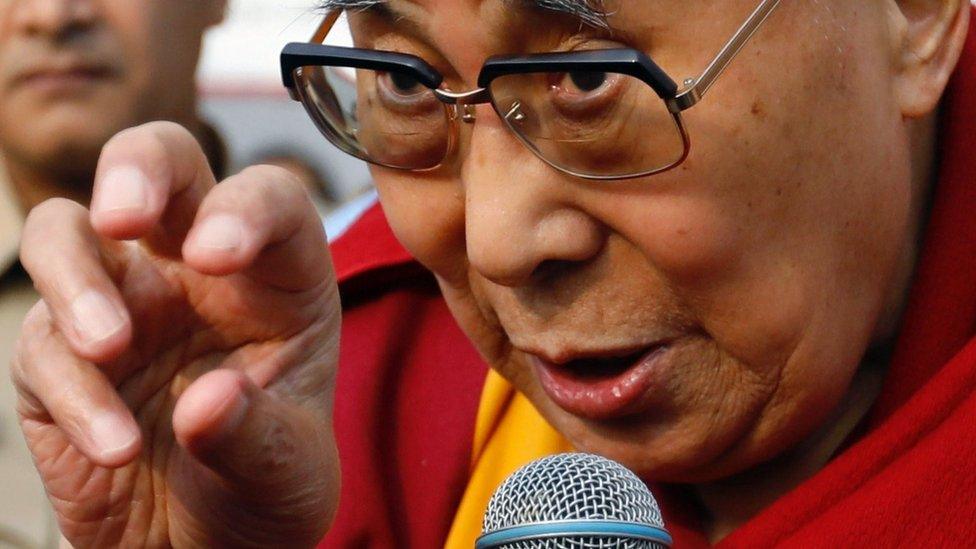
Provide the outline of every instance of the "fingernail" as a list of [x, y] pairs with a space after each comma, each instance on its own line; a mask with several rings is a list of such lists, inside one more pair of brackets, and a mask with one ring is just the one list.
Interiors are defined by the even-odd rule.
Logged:
[[131, 446], [138, 436], [127, 422], [113, 414], [103, 413], [93, 417], [90, 427], [92, 440], [103, 457], [109, 458]]
[[142, 171], [133, 167], [117, 167], [110, 170], [103, 178], [100, 184], [96, 202], [93, 206], [94, 210], [100, 212], [108, 212], [124, 210], [145, 210], [148, 205], [148, 191], [149, 181]]
[[239, 248], [242, 242], [243, 226], [239, 219], [230, 215], [216, 215], [204, 221], [197, 231], [197, 235], [194, 243], [199, 247], [222, 250], [233, 250]]
[[76, 329], [85, 341], [89, 343], [99, 342], [104, 340], [120, 331], [125, 326], [125, 319], [108, 299], [97, 291], [89, 290], [80, 295], [72, 302], [71, 307]]

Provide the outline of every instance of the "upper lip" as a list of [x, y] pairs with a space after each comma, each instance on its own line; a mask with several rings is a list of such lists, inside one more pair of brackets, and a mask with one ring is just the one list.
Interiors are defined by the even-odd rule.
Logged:
[[556, 365], [564, 365], [578, 360], [609, 359], [626, 357], [666, 345], [670, 342], [672, 338], [662, 338], [645, 343], [625, 346], [606, 348], [599, 348], [595, 347], [579, 349], [564, 348], [555, 350], [546, 350], [538, 348], [526, 347], [520, 348], [522, 352], [533, 355], [546, 362]]

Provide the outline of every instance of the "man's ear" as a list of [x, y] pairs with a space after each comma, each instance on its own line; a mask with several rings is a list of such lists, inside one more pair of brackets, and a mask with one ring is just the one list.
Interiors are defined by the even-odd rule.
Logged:
[[206, 4], [207, 8], [207, 11], [205, 15], [206, 27], [216, 26], [224, 21], [227, 9], [227, 0], [207, 0]]
[[895, 77], [895, 94], [903, 114], [907, 118], [919, 118], [935, 110], [945, 90], [949, 78], [956, 66], [967, 36], [970, 14], [972, 8], [970, 0], [887, 0], [892, 42], [891, 40]]

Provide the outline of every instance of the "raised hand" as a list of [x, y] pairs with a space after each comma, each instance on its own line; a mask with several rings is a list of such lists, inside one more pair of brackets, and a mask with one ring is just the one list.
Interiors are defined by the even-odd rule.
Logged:
[[171, 123], [153, 123], [121, 133], [107, 144], [100, 160], [90, 212], [76, 203], [55, 198], [37, 207], [27, 219], [21, 256], [43, 299], [28, 314], [12, 368], [23, 431], [57, 515], [63, 535], [76, 547], [143, 546], [302, 546], [315, 544], [326, 531], [337, 504], [339, 477], [331, 417], [340, 317], [336, 283], [321, 222], [300, 184], [283, 169], [254, 167], [217, 185], [199, 145], [187, 131]]

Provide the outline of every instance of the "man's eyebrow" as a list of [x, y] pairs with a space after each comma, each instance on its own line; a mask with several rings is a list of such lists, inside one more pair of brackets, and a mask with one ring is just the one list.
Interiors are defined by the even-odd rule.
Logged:
[[[603, 8], [604, 0], [506, 0], [506, 2], [521, 7], [533, 7], [570, 14], [580, 18], [585, 23], [596, 27], [607, 28], [606, 18], [608, 14]], [[387, 4], [387, 0], [318, 0], [318, 8], [324, 10], [346, 9], [351, 10], [366, 10], [383, 6]]]
[[368, 9], [380, 5], [385, 4], [387, 0], [321, 0], [317, 2], [317, 9], [324, 10], [349, 9], [349, 10], [362, 9]]
[[532, 6], [544, 9], [565, 13], [578, 17], [585, 23], [597, 27], [606, 28], [608, 25], [606, 19], [609, 13], [603, 8], [604, 0], [510, 0], [510, 3]]

